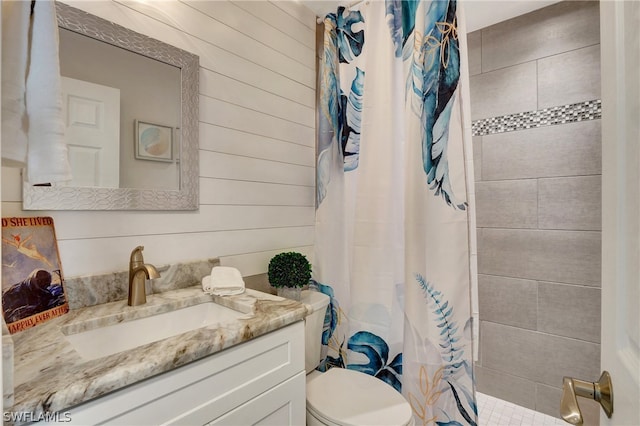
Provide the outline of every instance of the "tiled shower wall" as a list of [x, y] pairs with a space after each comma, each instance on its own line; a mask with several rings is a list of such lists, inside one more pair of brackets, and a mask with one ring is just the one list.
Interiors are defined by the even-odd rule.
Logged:
[[[476, 371], [478, 391], [554, 416], [558, 416], [563, 375], [596, 381], [600, 372], [600, 325], [601, 167], [599, 2], [566, 1], [469, 34], [470, 71], [477, 209], [480, 331], [480, 348]], [[586, 401], [579, 401], [589, 424], [598, 423], [598, 408]]]

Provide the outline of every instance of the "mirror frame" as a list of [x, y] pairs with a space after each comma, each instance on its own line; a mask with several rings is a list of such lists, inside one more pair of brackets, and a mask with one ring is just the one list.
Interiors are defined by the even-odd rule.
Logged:
[[139, 33], [62, 3], [56, 1], [56, 7], [58, 26], [66, 29], [156, 60], [181, 68], [181, 98], [180, 183], [178, 190], [167, 190], [123, 188], [75, 187], [55, 186], [32, 186], [23, 181], [23, 209], [28, 210], [197, 210], [199, 206], [199, 155], [198, 136], [199, 106], [199, 56]]

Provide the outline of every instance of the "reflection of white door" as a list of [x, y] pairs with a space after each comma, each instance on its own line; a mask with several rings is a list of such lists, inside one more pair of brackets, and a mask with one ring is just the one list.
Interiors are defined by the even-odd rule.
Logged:
[[120, 104], [120, 90], [113, 88], [70, 78], [62, 77], [63, 111], [66, 123], [66, 136], [73, 179], [68, 185], [76, 187], [97, 186], [119, 188]]
[[614, 412], [611, 420], [601, 414], [601, 425], [640, 425], [640, 195], [640, 1], [600, 1], [601, 17], [602, 97], [603, 106], [602, 137], [603, 176], [602, 187], [603, 217], [602, 230], [602, 320], [601, 361], [602, 369], [611, 372], [613, 391]]

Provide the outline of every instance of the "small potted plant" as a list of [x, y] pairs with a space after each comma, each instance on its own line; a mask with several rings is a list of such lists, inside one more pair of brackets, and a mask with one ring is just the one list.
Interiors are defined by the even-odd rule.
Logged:
[[301, 288], [309, 283], [311, 276], [311, 266], [307, 259], [303, 254], [295, 252], [286, 252], [275, 255], [270, 261], [268, 269], [268, 278], [271, 285], [277, 289], [278, 295], [284, 297], [300, 301], [300, 296]]

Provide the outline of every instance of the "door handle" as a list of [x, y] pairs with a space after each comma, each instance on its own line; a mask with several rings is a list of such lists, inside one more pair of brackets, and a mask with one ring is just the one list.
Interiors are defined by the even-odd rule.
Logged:
[[590, 382], [568, 377], [563, 377], [563, 392], [561, 400], [560, 411], [562, 418], [567, 422], [576, 425], [583, 425], [583, 419], [581, 411], [578, 404], [577, 396], [589, 398], [599, 402], [608, 418], [611, 418], [613, 411], [613, 392], [610, 374], [605, 370], [597, 382]]

